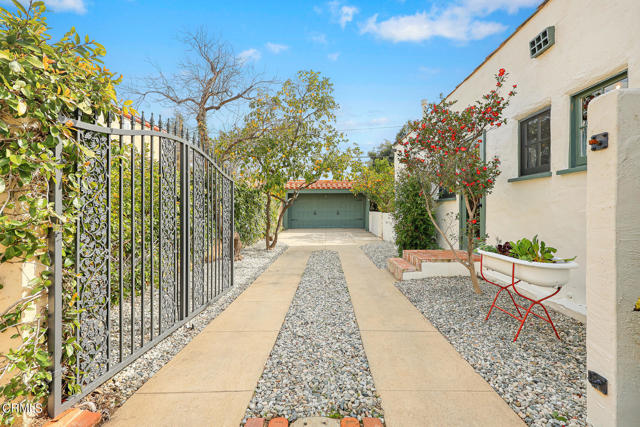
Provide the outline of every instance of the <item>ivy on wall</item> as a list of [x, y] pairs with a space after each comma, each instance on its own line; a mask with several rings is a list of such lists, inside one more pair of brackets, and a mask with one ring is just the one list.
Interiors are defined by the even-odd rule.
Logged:
[[[0, 379], [7, 382], [0, 389], [3, 400], [43, 404], [49, 390], [51, 356], [47, 351], [46, 297], [51, 278], [48, 268], [50, 261], [46, 236], [53, 229], [63, 232], [63, 302], [66, 320], [63, 332], [63, 372], [67, 394], [77, 392], [79, 387], [73, 382], [77, 344], [74, 337], [75, 307], [74, 249], [75, 215], [78, 208], [79, 180], [85, 172], [86, 163], [93, 153], [76, 141], [71, 123], [61, 123], [58, 116], [78, 110], [91, 117], [117, 112], [115, 86], [122, 80], [104, 67], [100, 59], [106, 53], [104, 47], [87, 36], [82, 39], [73, 28], [58, 41], [52, 42], [48, 30], [43, 2], [31, 2], [27, 8], [14, 0], [16, 13], [0, 7], [0, 263], [35, 263], [38, 274], [30, 281], [27, 295], [10, 304], [0, 315], [0, 332], [14, 331], [19, 345], [0, 356]], [[62, 215], [57, 215], [48, 199], [49, 184], [59, 169], [62, 173], [62, 187], [65, 200]], [[0, 415], [0, 424], [14, 423], [17, 414], [8, 412]], [[59, 142], [62, 146], [62, 157], [56, 157], [55, 150]], [[28, 318], [24, 314], [33, 311], [37, 314]]]

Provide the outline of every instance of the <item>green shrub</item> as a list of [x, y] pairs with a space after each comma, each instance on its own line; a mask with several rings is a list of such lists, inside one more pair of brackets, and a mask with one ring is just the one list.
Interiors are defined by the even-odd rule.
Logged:
[[239, 233], [241, 241], [247, 246], [253, 244], [263, 236], [265, 227], [265, 215], [264, 211], [265, 197], [259, 189], [253, 188], [246, 183], [240, 181], [236, 181], [234, 196], [235, 224], [235, 230]]
[[400, 255], [404, 249], [436, 249], [438, 248], [435, 228], [429, 217], [425, 206], [425, 202], [424, 198], [421, 194], [421, 188], [419, 183], [416, 179], [405, 174], [401, 174], [396, 184], [395, 195], [395, 207], [393, 215], [395, 220], [396, 243]]
[[[238, 179], [235, 184], [234, 200], [235, 220], [235, 231], [237, 231], [244, 246], [248, 246], [253, 244], [260, 239], [264, 238], [266, 227], [266, 214], [265, 210], [266, 202], [266, 196], [259, 188], [255, 188]], [[276, 226], [279, 204], [272, 203], [271, 207], [272, 229]]]

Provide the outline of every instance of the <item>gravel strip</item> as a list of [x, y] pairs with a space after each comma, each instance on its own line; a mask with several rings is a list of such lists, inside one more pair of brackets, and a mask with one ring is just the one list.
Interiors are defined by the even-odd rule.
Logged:
[[[573, 319], [550, 310], [550, 314], [562, 339], [557, 340], [550, 325], [534, 316], [529, 317], [516, 343], [511, 342], [519, 326], [517, 321], [498, 310], [494, 309], [489, 320], [483, 322], [498, 288], [481, 280], [484, 295], [476, 295], [472, 290], [469, 277], [439, 277], [426, 279], [397, 282], [396, 286], [451, 343], [454, 347], [495, 390], [527, 424], [535, 426], [586, 425], [586, 370], [585, 325]], [[508, 309], [513, 306], [507, 295], [501, 295], [498, 303]], [[520, 299], [519, 303], [523, 305], [527, 301]]]
[[281, 415], [291, 422], [301, 417], [339, 415], [360, 418], [370, 416], [382, 418], [383, 410], [368, 365], [339, 257], [336, 251], [317, 251], [312, 253], [275, 344], [245, 415], [243, 423], [250, 417], [264, 417], [268, 419]]
[[103, 414], [103, 420], [108, 420], [113, 412], [120, 406], [152, 376], [169, 361], [227, 307], [263, 272], [287, 249], [286, 245], [280, 244], [273, 250], [267, 252], [264, 248], [264, 242], [259, 242], [253, 246], [242, 250], [243, 260], [234, 262], [234, 286], [228, 289], [213, 299], [211, 304], [189, 322], [178, 329], [170, 335], [83, 399], [83, 402], [93, 402]]
[[388, 258], [398, 257], [398, 251], [396, 247], [393, 243], [385, 241], [380, 241], [382, 242], [377, 242], [366, 244], [360, 247], [361, 249], [379, 269], [387, 269], [387, 262]]

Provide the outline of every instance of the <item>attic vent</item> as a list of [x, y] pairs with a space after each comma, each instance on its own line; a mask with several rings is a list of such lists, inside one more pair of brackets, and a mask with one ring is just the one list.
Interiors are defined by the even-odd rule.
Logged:
[[551, 26], [546, 28], [533, 39], [529, 43], [530, 54], [531, 58], [535, 58], [540, 55], [555, 43], [555, 27]]

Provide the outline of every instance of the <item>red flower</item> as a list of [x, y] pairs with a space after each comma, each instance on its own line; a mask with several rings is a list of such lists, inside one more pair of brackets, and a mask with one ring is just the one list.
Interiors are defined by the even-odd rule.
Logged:
[[502, 68], [499, 70], [499, 74], [497, 75], [502, 76], [505, 74], [505, 70], [506, 69]]

